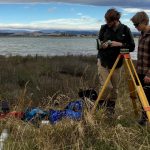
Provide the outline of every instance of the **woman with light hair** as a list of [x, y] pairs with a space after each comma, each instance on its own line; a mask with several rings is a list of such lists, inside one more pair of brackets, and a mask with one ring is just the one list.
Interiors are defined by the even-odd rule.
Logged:
[[[132, 22], [136, 29], [141, 32], [141, 34], [139, 38], [138, 44], [137, 65], [137, 72], [140, 80], [143, 87], [149, 103], [150, 103], [150, 33], [149, 18], [147, 14], [143, 11], [139, 12], [137, 12], [131, 19]], [[147, 120], [147, 116], [145, 111], [143, 109], [142, 113], [141, 118], [139, 122], [140, 125], [145, 125]]]

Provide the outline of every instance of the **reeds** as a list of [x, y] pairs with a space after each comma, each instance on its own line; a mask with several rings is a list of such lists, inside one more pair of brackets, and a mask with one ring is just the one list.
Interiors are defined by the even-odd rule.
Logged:
[[[129, 97], [129, 93], [126, 80], [125, 79], [124, 71], [122, 71], [119, 92], [114, 120], [108, 120], [105, 116], [104, 110], [97, 111], [95, 115], [92, 115], [89, 110], [85, 108], [83, 119], [79, 121], [75, 121], [65, 118], [54, 125], [50, 124], [46, 125], [39, 124], [39, 128], [30, 123], [12, 117], [0, 120], [0, 134], [3, 129], [8, 129], [8, 138], [5, 142], [4, 149], [7, 150], [77, 150], [83, 150], [87, 149], [92, 150], [141, 150], [139, 149], [146, 150], [150, 149], [150, 134], [149, 126], [144, 127], [140, 127], [137, 123], [134, 117], [133, 109], [131, 101]], [[1, 100], [6, 99], [10, 102], [11, 110], [24, 111], [27, 106], [36, 106], [46, 110], [51, 108], [56, 109], [63, 109], [68, 103], [70, 101], [78, 99], [78, 92], [80, 88], [94, 88], [98, 91], [99, 87], [99, 83], [97, 75], [96, 56], [70, 56], [42, 57], [38, 56], [34, 57], [29, 56], [23, 57], [18, 56], [6, 58], [1, 56], [0, 73], [0, 82]], [[141, 108], [139, 103], [137, 100], [138, 108]]]

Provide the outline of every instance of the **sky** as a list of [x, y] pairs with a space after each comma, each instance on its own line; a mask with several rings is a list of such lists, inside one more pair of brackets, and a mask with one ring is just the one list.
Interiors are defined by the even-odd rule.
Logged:
[[50, 0], [0, 0], [0, 30], [9, 29], [22, 29], [31, 30], [52, 29], [59, 30], [63, 29], [70, 30], [99, 30], [100, 26], [105, 23], [104, 16], [107, 10], [113, 7], [117, 9], [121, 14], [121, 22], [129, 26], [132, 31], [137, 31], [132, 24], [130, 19], [136, 12], [140, 11], [144, 11], [150, 16], [150, 0], [75, 0], [54, 0], [56, 1]]

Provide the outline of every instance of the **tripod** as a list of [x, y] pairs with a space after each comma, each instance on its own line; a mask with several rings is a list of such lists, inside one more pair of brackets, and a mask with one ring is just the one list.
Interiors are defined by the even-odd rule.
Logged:
[[137, 107], [135, 100], [136, 99], [136, 95], [135, 91], [137, 92], [138, 96], [143, 108], [147, 115], [149, 121], [150, 123], [150, 107], [147, 98], [145, 94], [142, 86], [138, 76], [136, 72], [135, 68], [130, 56], [129, 51], [128, 49], [122, 49], [121, 48], [120, 53], [117, 58], [107, 78], [100, 92], [99, 93], [97, 100], [96, 100], [93, 109], [92, 107], [92, 112], [94, 113], [98, 104], [98, 103], [102, 97], [105, 90], [116, 67], [121, 57], [122, 58], [125, 60], [126, 67], [125, 65], [126, 70], [128, 70], [129, 74], [130, 75], [132, 80], [129, 83], [130, 97], [131, 97], [134, 110], [136, 116], [138, 114]]

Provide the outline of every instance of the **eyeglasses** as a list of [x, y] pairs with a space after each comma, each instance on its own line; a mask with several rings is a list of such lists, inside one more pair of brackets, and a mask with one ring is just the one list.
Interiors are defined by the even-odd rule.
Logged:
[[134, 26], [137, 27], [138, 27], [140, 23], [134, 23]]

